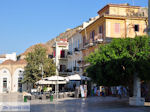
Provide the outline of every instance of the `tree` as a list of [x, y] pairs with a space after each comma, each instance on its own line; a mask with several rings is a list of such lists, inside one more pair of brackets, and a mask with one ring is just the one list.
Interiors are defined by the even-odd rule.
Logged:
[[144, 37], [140, 36], [142, 37], [131, 38], [119, 39], [113, 39], [113, 41], [109, 44], [105, 45], [101, 45], [98, 50], [86, 57], [86, 61], [90, 63], [90, 65], [86, 70], [90, 78], [91, 77], [93, 80], [93, 81], [101, 85], [110, 86], [124, 85], [128, 85], [129, 86], [133, 84], [133, 80], [134, 74], [137, 74], [139, 78], [146, 81], [150, 80], [150, 43], [149, 38], [145, 36]]
[[52, 59], [48, 58], [47, 54], [46, 53], [46, 49], [39, 45], [36, 45], [32, 52], [29, 52], [26, 57], [27, 65], [25, 68], [24, 75], [24, 77], [23, 82], [26, 83], [32, 83], [32, 84], [41, 79], [42, 77], [42, 70], [41, 72], [40, 67], [41, 63], [43, 65], [44, 75], [43, 77], [47, 77], [50, 76], [55, 75], [55, 71], [56, 69], [55, 64], [54, 64]]

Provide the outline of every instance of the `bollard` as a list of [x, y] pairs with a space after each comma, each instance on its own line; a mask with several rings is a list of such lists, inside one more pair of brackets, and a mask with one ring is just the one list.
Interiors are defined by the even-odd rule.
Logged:
[[52, 103], [53, 99], [53, 95], [50, 96], [50, 100]]
[[24, 96], [24, 102], [27, 102], [27, 96]]

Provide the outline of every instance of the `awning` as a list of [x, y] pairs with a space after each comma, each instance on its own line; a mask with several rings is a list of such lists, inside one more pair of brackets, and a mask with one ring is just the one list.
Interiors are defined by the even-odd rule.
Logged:
[[66, 80], [65, 77], [59, 76], [53, 76], [49, 77], [43, 78], [44, 80], [53, 81], [57, 81], [57, 80], [61, 81], [65, 81]]
[[62, 84], [66, 84], [68, 82], [66, 81], [50, 81], [44, 80], [40, 80], [36, 82], [36, 84], [41, 85], [49, 85]]
[[58, 84], [65, 84], [70, 80], [66, 80], [66, 78], [65, 77], [57, 76], [53, 76], [49, 77], [43, 78], [43, 80], [40, 80], [35, 83], [37, 84], [44, 85], [55, 84], [53, 85]]
[[73, 75], [71, 75], [65, 78], [68, 78], [70, 80], [91, 80], [89, 77], [77, 74]]

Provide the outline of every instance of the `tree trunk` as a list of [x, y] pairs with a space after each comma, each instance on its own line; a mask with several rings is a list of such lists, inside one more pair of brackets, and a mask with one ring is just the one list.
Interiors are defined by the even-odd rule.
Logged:
[[141, 84], [140, 77], [139, 79], [137, 74], [138, 73], [134, 74], [134, 78], [133, 89], [133, 97], [130, 97], [129, 102], [130, 105], [137, 106], [144, 106], [145, 99], [143, 98], [141, 98]]

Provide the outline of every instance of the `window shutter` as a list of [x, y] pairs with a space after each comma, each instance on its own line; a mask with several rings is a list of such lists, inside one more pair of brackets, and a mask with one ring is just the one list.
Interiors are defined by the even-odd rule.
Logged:
[[116, 33], [120, 33], [120, 24], [119, 23], [115, 23], [115, 31]]

